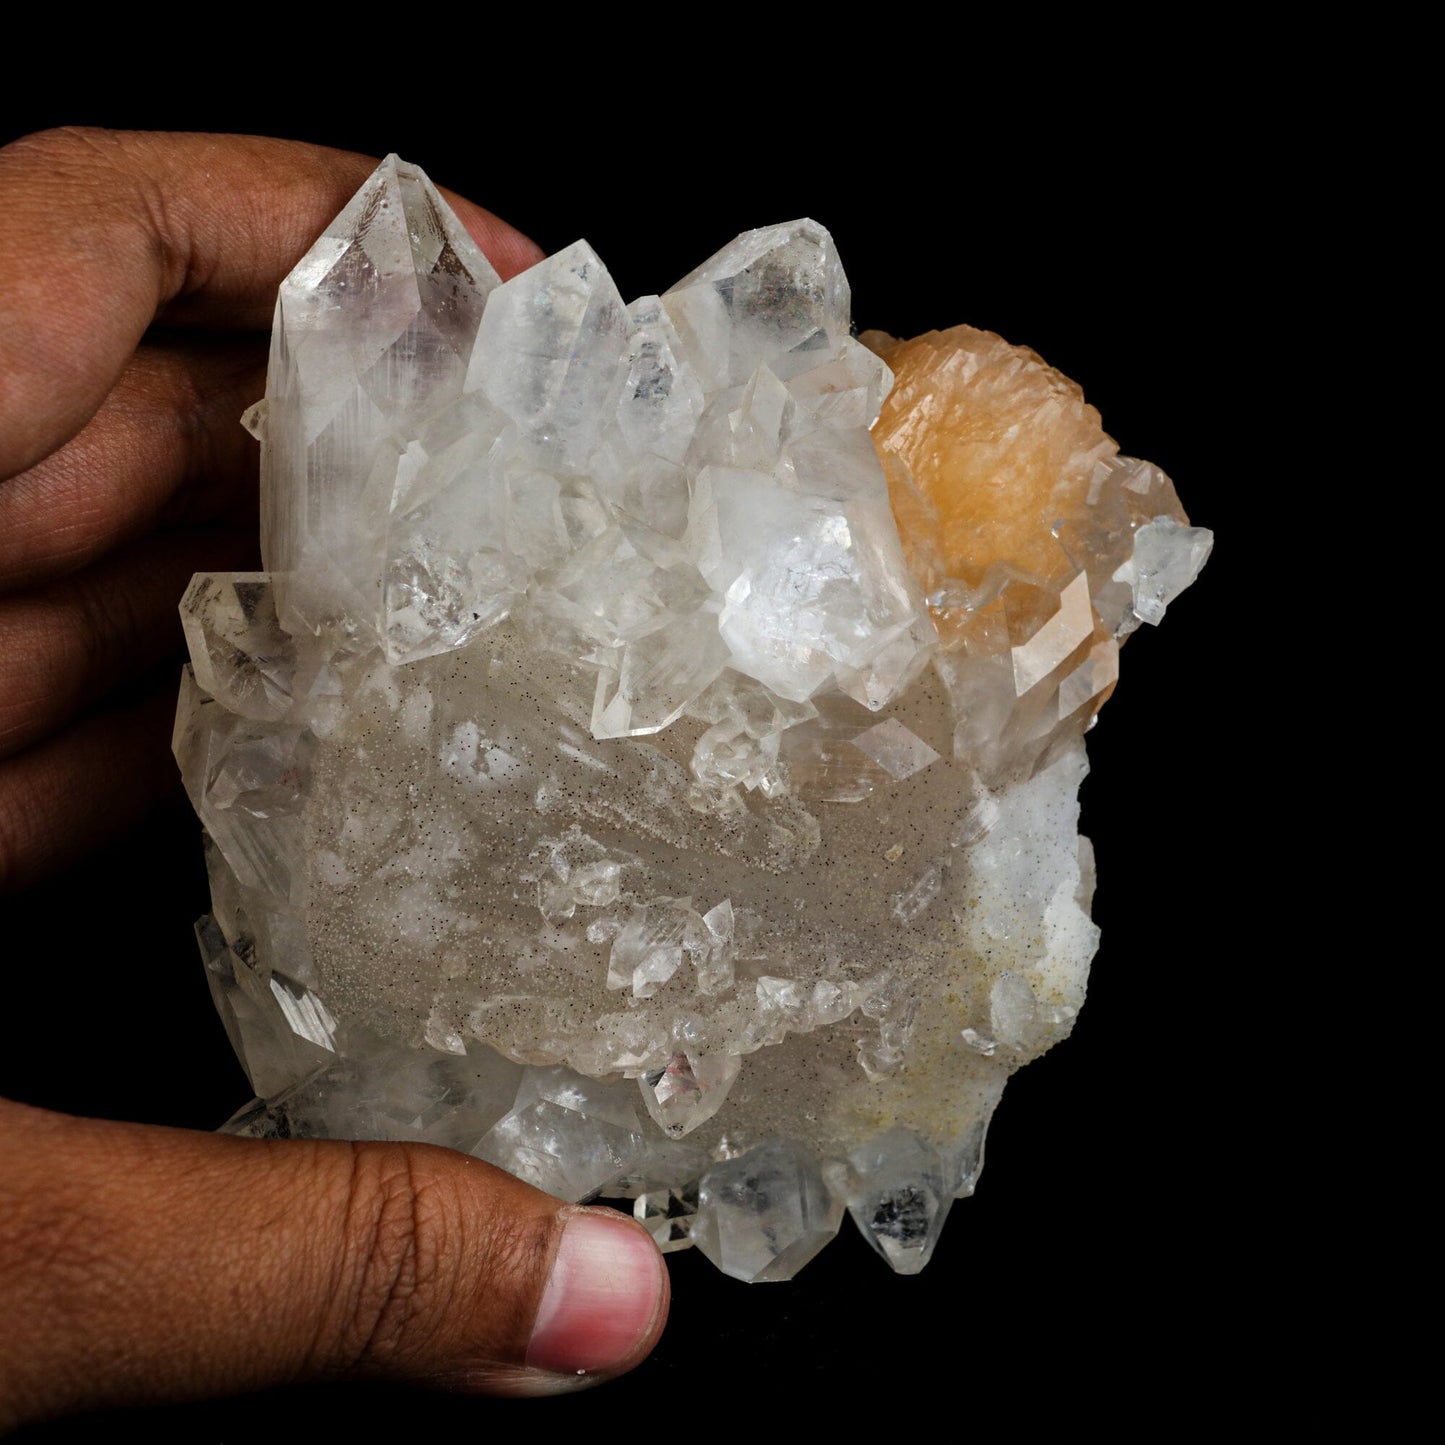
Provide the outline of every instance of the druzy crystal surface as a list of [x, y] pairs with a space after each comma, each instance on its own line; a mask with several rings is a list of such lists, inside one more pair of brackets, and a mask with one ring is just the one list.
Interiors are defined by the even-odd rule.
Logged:
[[472, 1153], [565, 1198], [628, 1197], [665, 1250], [695, 1245], [725, 1272], [748, 1281], [789, 1278], [836, 1233], [845, 1209], [895, 1270], [926, 1264], [952, 1201], [973, 1191], [989, 1119], [1009, 1074], [1070, 1031], [1095, 947], [1090, 848], [1076, 831], [1084, 733], [1117, 677], [1119, 642], [1191, 582], [1209, 549], [1157, 467], [1121, 456], [1077, 388], [1030, 353], [967, 326], [905, 342], [851, 333], [849, 287], [829, 233], [809, 220], [747, 232], [665, 293], [625, 304], [602, 261], [581, 241], [503, 285], [420, 170], [389, 157], [280, 289], [266, 398], [246, 418], [262, 445], [264, 574], [196, 576], [181, 606], [193, 661], [183, 680], [174, 747], [205, 832], [214, 906], [197, 928], [218, 1008], [258, 1097], [226, 1127], [241, 1134], [423, 1139]]

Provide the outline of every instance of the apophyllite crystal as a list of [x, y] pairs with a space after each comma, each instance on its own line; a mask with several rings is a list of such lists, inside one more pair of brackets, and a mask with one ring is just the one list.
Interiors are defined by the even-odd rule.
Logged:
[[580, 242], [503, 285], [420, 171], [389, 158], [281, 287], [267, 395], [247, 420], [262, 445], [264, 575], [198, 575], [181, 606], [194, 661], [184, 680], [174, 747], [206, 834], [215, 910], [198, 927], [216, 1001], [259, 1098], [226, 1126], [236, 1133], [424, 1139], [473, 1153], [567, 1198], [630, 1197], [665, 1249], [696, 1245], [727, 1273], [749, 1280], [788, 1278], [837, 1231], [844, 1207], [897, 1271], [926, 1264], [952, 1200], [973, 1191], [989, 1118], [1009, 1074], [1070, 1031], [1095, 946], [1089, 845], [1076, 834], [1084, 732], [1116, 678], [1119, 641], [1189, 584], [1209, 550], [1159, 469], [1121, 457], [1076, 387], [1024, 350], [966, 326], [903, 343], [850, 333], [849, 289], [830, 235], [810, 220], [746, 233], [664, 294], [624, 304], [602, 262]]

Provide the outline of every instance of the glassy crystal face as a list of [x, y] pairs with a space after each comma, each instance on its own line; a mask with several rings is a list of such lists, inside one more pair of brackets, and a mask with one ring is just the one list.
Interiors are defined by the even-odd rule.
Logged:
[[1098, 937], [1088, 915], [1093, 860], [1077, 829], [1084, 733], [1117, 677], [1119, 643], [1189, 585], [1210, 547], [1157, 467], [1120, 457], [1076, 387], [1029, 353], [966, 326], [906, 342], [850, 334], [849, 289], [831, 237], [811, 220], [746, 233], [668, 291], [627, 304], [585, 242], [502, 285], [423, 174], [390, 157], [281, 288], [267, 397], [247, 417], [263, 448], [263, 574], [196, 577], [181, 607], [193, 659], [183, 682], [174, 749], [207, 837], [214, 910], [197, 928], [215, 1000], [258, 1097], [226, 1127], [250, 1135], [422, 1139], [472, 1153], [565, 1198], [626, 1197], [665, 1250], [697, 1246], [724, 1272], [747, 1281], [789, 1278], [835, 1235], [845, 1210], [892, 1268], [913, 1274], [929, 1260], [952, 1201], [973, 1192], [988, 1123], [1009, 1074], [1069, 1033]]

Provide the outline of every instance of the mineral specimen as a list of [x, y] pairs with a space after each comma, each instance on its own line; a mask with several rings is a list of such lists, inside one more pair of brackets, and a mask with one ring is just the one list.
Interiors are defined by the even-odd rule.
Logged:
[[1209, 549], [1157, 467], [1120, 457], [1078, 389], [1030, 353], [965, 326], [904, 343], [850, 334], [850, 292], [830, 235], [810, 220], [748, 232], [665, 293], [625, 305], [600, 259], [582, 241], [503, 285], [421, 172], [390, 157], [281, 287], [266, 397], [246, 419], [262, 443], [264, 575], [198, 575], [181, 605], [193, 661], [183, 681], [174, 747], [206, 834], [215, 913], [197, 927], [217, 1004], [259, 1098], [226, 1126], [239, 1134], [421, 1138], [473, 1153], [566, 1198], [629, 1197], [664, 1249], [695, 1245], [727, 1273], [749, 1281], [789, 1278], [836, 1233], [844, 1207], [896, 1271], [923, 1268], [953, 1199], [973, 1191], [989, 1119], [1008, 1075], [1070, 1031], [1095, 946], [1090, 850], [1076, 832], [1084, 731], [1115, 682], [1119, 641], [1191, 582]]

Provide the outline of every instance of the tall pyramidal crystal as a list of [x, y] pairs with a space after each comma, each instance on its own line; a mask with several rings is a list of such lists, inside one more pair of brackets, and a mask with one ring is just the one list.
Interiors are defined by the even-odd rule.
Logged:
[[748, 1281], [789, 1278], [835, 1234], [845, 1210], [892, 1268], [912, 1274], [928, 1261], [952, 1201], [974, 1190], [988, 1122], [1009, 1073], [1069, 1033], [1095, 947], [1090, 849], [1076, 833], [1084, 733], [1117, 677], [1119, 643], [1191, 582], [1210, 548], [1158, 468], [1120, 456], [1077, 388], [1030, 353], [964, 326], [909, 342], [851, 334], [849, 289], [831, 236], [811, 220], [746, 233], [667, 292], [625, 303], [602, 261], [581, 241], [503, 285], [420, 171], [389, 157], [281, 287], [267, 396], [246, 419], [263, 446], [263, 574], [196, 577], [181, 607], [193, 658], [184, 678], [174, 748], [206, 834], [214, 908], [197, 929], [216, 1004], [258, 1097], [227, 1126], [239, 1134], [423, 1139], [472, 1153], [566, 1198], [627, 1197], [666, 1250], [697, 1246], [725, 1272]]

